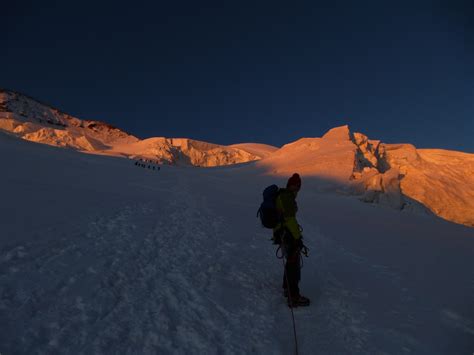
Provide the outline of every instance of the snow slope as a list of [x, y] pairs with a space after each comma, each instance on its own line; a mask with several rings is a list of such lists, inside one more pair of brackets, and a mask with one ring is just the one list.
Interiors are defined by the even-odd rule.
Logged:
[[417, 149], [418, 158], [415, 163], [407, 164], [403, 172], [404, 176], [400, 185], [402, 190], [405, 194], [427, 206], [437, 215], [449, 220], [474, 227], [474, 154], [435, 149]]
[[22, 94], [10, 91], [0, 90], [0, 129], [14, 134], [26, 140], [96, 154], [118, 156], [133, 158], [150, 159], [160, 163], [171, 164], [180, 164], [200, 166], [214, 166], [227, 165], [257, 160], [267, 155], [272, 148], [271, 146], [260, 145], [256, 146], [244, 145], [242, 149], [236, 146], [224, 146], [183, 138], [164, 138], [160, 137], [141, 140], [105, 123], [97, 121], [84, 121], [71, 116]]
[[238, 149], [243, 150], [249, 153], [259, 157], [262, 158], [266, 157], [277, 150], [279, 149], [276, 147], [265, 144], [253, 143], [241, 143], [239, 144], [234, 144], [229, 146], [229, 147]]
[[[260, 227], [255, 217], [263, 188], [273, 182], [284, 185], [287, 177], [270, 175], [254, 164], [210, 169], [168, 166], [156, 171], [136, 167], [130, 160], [84, 154], [20, 140], [0, 133], [1, 170], [0, 179], [0, 350], [2, 354], [98, 353], [223, 354], [288, 354], [294, 351], [290, 313], [281, 295], [282, 264], [269, 240], [271, 232]], [[300, 354], [471, 354], [474, 348], [474, 229], [423, 215], [417, 215], [375, 204], [363, 204], [355, 197], [325, 191], [330, 178], [305, 176], [299, 197], [299, 218], [310, 254], [302, 270], [302, 292], [313, 300], [311, 308], [294, 310]]]
[[269, 173], [286, 176], [296, 171], [305, 176], [315, 176], [345, 183], [349, 180], [353, 172], [355, 152], [357, 148], [350, 139], [350, 133], [348, 127], [344, 127], [331, 130], [321, 138], [302, 138], [294, 142], [287, 144], [266, 158], [258, 162], [257, 166], [261, 167]]

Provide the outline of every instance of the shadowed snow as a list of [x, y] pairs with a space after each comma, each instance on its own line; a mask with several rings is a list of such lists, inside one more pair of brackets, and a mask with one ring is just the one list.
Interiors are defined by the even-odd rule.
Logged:
[[[165, 166], [159, 171], [137, 168], [130, 160], [84, 154], [23, 141], [0, 133], [2, 173], [0, 181], [0, 353], [77, 353], [244, 354], [288, 354], [294, 351], [290, 313], [281, 294], [282, 262], [275, 258], [275, 250], [270, 241], [271, 231], [260, 227], [255, 217], [263, 188], [274, 182], [283, 187], [288, 177], [265, 175], [254, 165], [206, 169]], [[306, 176], [298, 199], [299, 207], [298, 218], [311, 256], [303, 261], [301, 290], [312, 299], [311, 307], [294, 310], [301, 354], [372, 354], [376, 353], [451, 354], [471, 353], [474, 346], [473, 328], [474, 322], [474, 232], [471, 228], [374, 204], [363, 204], [354, 196], [337, 194], [326, 188], [332, 180]]]

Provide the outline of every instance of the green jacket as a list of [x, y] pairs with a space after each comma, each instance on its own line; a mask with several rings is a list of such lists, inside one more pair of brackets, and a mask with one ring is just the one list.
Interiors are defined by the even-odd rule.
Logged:
[[276, 200], [276, 206], [278, 211], [282, 217], [282, 222], [274, 229], [277, 230], [283, 227], [290, 231], [290, 232], [295, 239], [301, 239], [301, 233], [299, 225], [296, 219], [296, 213], [298, 209], [296, 201], [296, 194], [285, 188], [280, 189], [280, 190]]

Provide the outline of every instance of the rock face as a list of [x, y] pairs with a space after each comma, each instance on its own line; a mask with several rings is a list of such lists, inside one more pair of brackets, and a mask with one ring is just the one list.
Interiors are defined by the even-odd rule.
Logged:
[[26, 140], [61, 147], [98, 154], [150, 159], [159, 163], [170, 164], [202, 166], [206, 167], [226, 165], [241, 163], [257, 160], [278, 148], [264, 145], [252, 145], [222, 146], [189, 139], [166, 138], [162, 137], [142, 140], [104, 122], [78, 119], [26, 96], [15, 92], [2, 90], [0, 94], [0, 128]]

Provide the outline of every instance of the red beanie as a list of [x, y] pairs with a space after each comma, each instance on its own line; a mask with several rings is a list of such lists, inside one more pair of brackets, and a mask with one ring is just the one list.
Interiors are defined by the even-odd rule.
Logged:
[[298, 173], [294, 173], [289, 179], [287, 183], [287, 188], [292, 185], [297, 187], [298, 189], [298, 191], [301, 187], [301, 179]]

